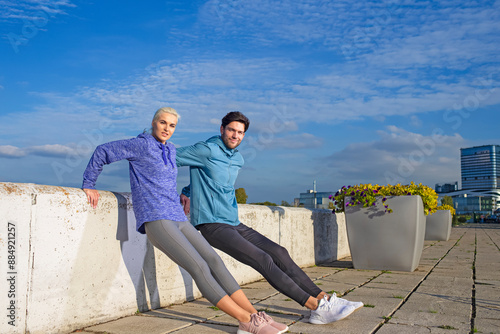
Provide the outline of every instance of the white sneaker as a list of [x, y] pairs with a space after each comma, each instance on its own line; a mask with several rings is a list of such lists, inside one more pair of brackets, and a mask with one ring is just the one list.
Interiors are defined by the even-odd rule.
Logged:
[[318, 308], [315, 310], [311, 310], [309, 322], [313, 324], [325, 324], [343, 319], [352, 313], [356, 309], [352, 306], [348, 305], [337, 305], [330, 303], [324, 298], [319, 301]]
[[[355, 309], [356, 310], [359, 308], [364, 306], [365, 305], [361, 302], [357, 302], [349, 301], [345, 299], [337, 297], [334, 293], [330, 298], [329, 303], [336, 305], [342, 305], [353, 306]], [[323, 298], [327, 298], [326, 296]]]

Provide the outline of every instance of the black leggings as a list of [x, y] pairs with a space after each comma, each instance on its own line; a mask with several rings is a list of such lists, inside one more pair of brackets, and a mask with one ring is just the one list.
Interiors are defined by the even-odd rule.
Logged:
[[314, 299], [322, 292], [290, 257], [287, 250], [251, 228], [248, 227], [242, 223], [236, 226], [223, 223], [209, 223], [196, 226], [212, 246], [226, 253], [237, 260], [252, 267], [256, 270], [277, 290], [296, 301], [303, 306], [311, 295]]

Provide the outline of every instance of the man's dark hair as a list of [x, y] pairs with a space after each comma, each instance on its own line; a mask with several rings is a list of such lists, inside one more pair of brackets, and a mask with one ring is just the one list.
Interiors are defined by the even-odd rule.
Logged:
[[248, 130], [250, 122], [248, 118], [240, 112], [238, 111], [231, 111], [222, 118], [222, 124], [221, 124], [224, 128], [230, 123], [236, 121], [244, 124], [245, 128], [245, 132]]

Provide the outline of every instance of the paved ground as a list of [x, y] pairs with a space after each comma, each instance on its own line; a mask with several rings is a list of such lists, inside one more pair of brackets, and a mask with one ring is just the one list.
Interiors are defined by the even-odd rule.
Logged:
[[[290, 333], [363, 333], [391, 334], [396, 333], [500, 333], [500, 224], [475, 224], [453, 228], [450, 240], [446, 242], [426, 242], [419, 266], [414, 272], [391, 272], [353, 269], [349, 258], [324, 265], [304, 269], [324, 291], [335, 291], [346, 299], [365, 302], [365, 306], [344, 320], [325, 325], [313, 325], [308, 323], [309, 311], [277, 292], [265, 280], [243, 286], [244, 291], [258, 310], [264, 309], [278, 321], [288, 324]], [[80, 333], [134, 334], [139, 333], [157, 334], [170, 333], [188, 334], [237, 333], [237, 322], [220, 311], [213, 310], [204, 298], [194, 301], [124, 318], [83, 329]]]

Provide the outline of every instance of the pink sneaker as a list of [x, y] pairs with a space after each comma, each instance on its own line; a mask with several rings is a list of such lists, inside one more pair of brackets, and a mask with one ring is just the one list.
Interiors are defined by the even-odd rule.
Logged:
[[258, 312], [258, 314], [261, 318], [262, 318], [268, 323], [279, 331], [279, 334], [285, 333], [289, 329], [287, 325], [274, 321], [272, 317], [266, 314], [266, 312], [262, 311]]
[[251, 314], [251, 318], [249, 322], [239, 322], [239, 326], [237, 334], [279, 334], [279, 330], [272, 326], [268, 323], [261, 317], [257, 314]]

